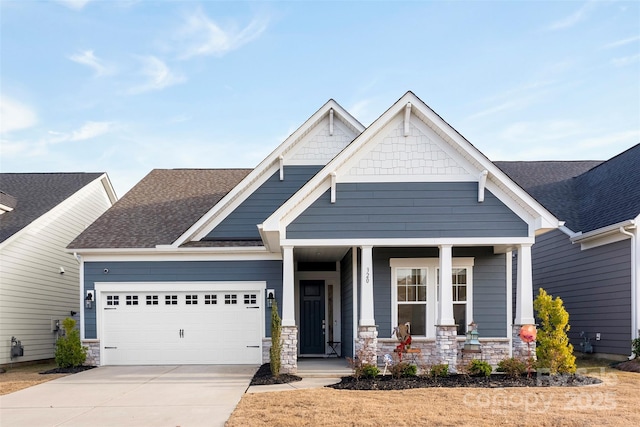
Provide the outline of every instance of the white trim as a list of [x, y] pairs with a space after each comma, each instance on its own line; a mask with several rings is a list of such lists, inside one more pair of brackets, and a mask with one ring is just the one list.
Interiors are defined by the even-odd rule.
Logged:
[[619, 230], [624, 229], [633, 229], [637, 227], [637, 218], [624, 221], [584, 233], [579, 232], [570, 237], [571, 243], [580, 243], [582, 251], [597, 247], [617, 242], [630, 238]]
[[514, 237], [448, 238], [391, 238], [387, 239], [383, 238], [349, 239], [284, 239], [280, 241], [280, 245], [290, 245], [298, 247], [329, 246], [340, 246], [349, 247], [354, 245], [361, 246], [390, 246], [394, 247], [401, 246], [415, 247], [424, 246], [439, 246], [445, 244], [451, 244], [455, 246], [486, 246], [505, 245], [532, 244], [536, 241], [534, 237]]
[[509, 357], [513, 357], [513, 350], [512, 346], [513, 334], [512, 330], [513, 320], [513, 252], [509, 251], [505, 253], [506, 263], [506, 305], [507, 303], [506, 312], [506, 331], [509, 342]]
[[373, 288], [374, 280], [373, 257], [372, 252], [373, 246], [361, 246], [361, 299], [359, 326], [376, 326], [375, 320], [374, 297], [374, 293]]
[[356, 351], [356, 343], [358, 340], [358, 306], [359, 308], [358, 301], [359, 301], [358, 297], [358, 247], [354, 246], [352, 248], [352, 286], [353, 292], [352, 301], [353, 311], [352, 316], [353, 328], [352, 351], [352, 355], [355, 359]]
[[264, 251], [261, 253], [201, 253], [184, 253], [162, 254], [156, 252], [148, 253], [84, 253], [81, 255], [86, 262], [117, 262], [126, 261], [130, 262], [139, 261], [162, 261], [166, 262], [177, 261], [245, 261], [268, 260], [282, 260], [282, 255], [279, 253], [273, 253]]

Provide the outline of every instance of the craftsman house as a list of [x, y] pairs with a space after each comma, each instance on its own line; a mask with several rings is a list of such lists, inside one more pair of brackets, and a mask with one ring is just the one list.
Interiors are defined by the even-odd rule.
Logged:
[[80, 274], [78, 260], [64, 249], [68, 244], [117, 200], [106, 173], [0, 173], [0, 365], [54, 358], [55, 341], [61, 331], [61, 320], [72, 315], [79, 319], [80, 306], [78, 285]]
[[639, 337], [640, 319], [640, 244], [638, 240], [638, 223], [640, 219], [640, 143], [605, 162], [596, 161], [554, 162], [495, 162], [499, 167], [555, 215], [564, 221], [563, 226], [537, 238], [532, 250], [534, 291], [540, 286], [552, 295], [561, 297], [570, 316], [571, 329], [568, 334], [575, 349], [585, 353], [594, 353], [601, 357], [624, 358], [631, 355], [631, 340]]
[[[360, 347], [365, 354], [381, 356], [392, 351], [398, 341], [391, 336], [394, 326], [410, 322], [414, 348], [420, 348], [425, 359], [454, 365], [460, 357], [468, 323], [476, 321], [483, 346], [483, 356], [494, 364], [521, 348], [520, 340], [511, 338], [520, 325], [533, 323], [531, 249], [537, 236], [559, 228], [559, 220], [519, 186], [410, 91], [366, 128], [332, 99], [326, 103], [253, 170], [154, 170], [67, 247], [78, 254], [82, 262], [81, 288], [86, 301], [81, 310], [81, 334], [94, 362], [102, 365], [198, 363], [259, 364], [267, 360], [270, 343], [269, 307], [274, 297], [281, 311], [284, 343], [282, 358], [284, 371], [296, 372], [298, 358], [336, 353], [351, 357]], [[519, 251], [516, 279], [512, 279], [512, 253]]]

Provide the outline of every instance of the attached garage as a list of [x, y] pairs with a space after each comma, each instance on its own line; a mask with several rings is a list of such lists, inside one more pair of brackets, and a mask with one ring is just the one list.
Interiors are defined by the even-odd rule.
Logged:
[[102, 364], [109, 365], [217, 364], [260, 364], [262, 360], [262, 338], [264, 334], [264, 282], [196, 283], [111, 283], [96, 284], [96, 297]]

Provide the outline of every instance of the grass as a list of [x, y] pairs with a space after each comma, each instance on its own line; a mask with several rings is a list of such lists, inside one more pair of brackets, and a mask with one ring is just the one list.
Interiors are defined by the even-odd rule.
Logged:
[[493, 426], [499, 425], [530, 426], [640, 425], [640, 413], [637, 409], [640, 399], [637, 391], [640, 384], [640, 374], [618, 371], [608, 367], [608, 361], [587, 360], [578, 365], [590, 376], [596, 376], [604, 380], [602, 385], [572, 388], [564, 387], [487, 389], [436, 388], [395, 391], [359, 391], [337, 390], [327, 388], [267, 393], [245, 394], [227, 423], [227, 427], [242, 426], [415, 426], [434, 425], [457, 426]]
[[46, 361], [48, 362], [23, 365], [19, 365], [11, 367], [5, 367], [6, 372], [0, 374], [0, 395], [4, 395], [10, 393], [61, 377], [68, 375], [66, 374], [51, 374], [41, 375], [40, 372], [56, 368], [55, 362]]

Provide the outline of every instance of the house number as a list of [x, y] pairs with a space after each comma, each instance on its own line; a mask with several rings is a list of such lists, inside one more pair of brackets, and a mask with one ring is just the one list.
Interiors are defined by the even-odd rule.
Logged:
[[368, 285], [370, 278], [369, 280], [370, 276], [370, 270], [368, 266], [367, 268], [365, 281]]

